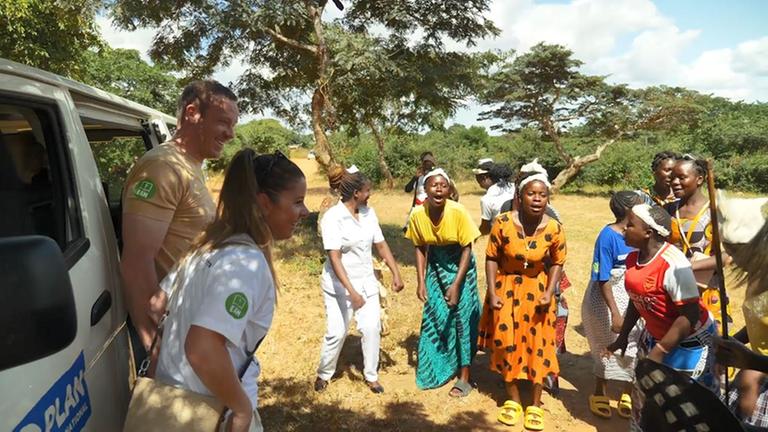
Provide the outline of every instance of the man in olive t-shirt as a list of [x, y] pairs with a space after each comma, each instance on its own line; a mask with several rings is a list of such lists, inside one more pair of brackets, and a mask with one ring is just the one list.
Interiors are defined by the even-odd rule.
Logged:
[[238, 117], [237, 98], [228, 88], [215, 81], [195, 81], [185, 87], [179, 100], [178, 129], [171, 140], [149, 151], [138, 160], [129, 173], [123, 193], [123, 247], [121, 259], [121, 271], [124, 283], [126, 303], [131, 320], [145, 349], [149, 347], [156, 329], [156, 324], [165, 309], [165, 297], [160, 294], [159, 282], [180, 258], [187, 253], [193, 241], [214, 218], [215, 206], [206, 185], [202, 170], [203, 160], [219, 158], [225, 144], [233, 138]]

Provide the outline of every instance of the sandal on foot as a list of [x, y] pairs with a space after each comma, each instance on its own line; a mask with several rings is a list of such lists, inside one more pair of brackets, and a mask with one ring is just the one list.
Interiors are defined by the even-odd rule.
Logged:
[[532, 405], [527, 407], [525, 411], [525, 415], [524, 428], [528, 430], [539, 431], [544, 430], [544, 411], [540, 407], [532, 406]]
[[624, 392], [621, 396], [617, 406], [617, 411], [620, 416], [624, 418], [628, 419], [632, 417], [632, 403], [631, 396]]
[[514, 426], [519, 420], [523, 413], [523, 408], [519, 403], [512, 400], [505, 401], [498, 414], [497, 419], [499, 422], [508, 426]]
[[589, 395], [589, 407], [591, 412], [595, 415], [599, 417], [607, 419], [611, 418], [612, 414], [610, 406], [610, 400], [607, 396], [603, 395]]
[[[465, 397], [469, 395], [472, 390], [472, 385], [465, 381], [458, 379], [453, 386], [449, 392], [449, 396], [456, 398], [461, 397]], [[454, 392], [454, 390], [458, 390], [460, 392]]]
[[369, 389], [374, 393], [379, 394], [384, 393], [384, 389], [382, 385], [380, 383], [376, 382], [372, 382], [366, 381], [366, 383]]
[[321, 392], [325, 391], [328, 386], [329, 382], [318, 377], [317, 377], [315, 382], [314, 383], [314, 390], [317, 392]]

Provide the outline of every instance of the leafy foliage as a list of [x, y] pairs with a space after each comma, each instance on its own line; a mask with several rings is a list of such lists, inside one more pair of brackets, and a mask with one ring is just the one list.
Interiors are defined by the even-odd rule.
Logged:
[[225, 169], [237, 151], [245, 147], [249, 147], [254, 149], [260, 153], [269, 153], [279, 150], [288, 155], [289, 150], [289, 146], [302, 146], [305, 142], [305, 138], [293, 131], [286, 128], [278, 121], [274, 119], [261, 119], [237, 126], [235, 130], [235, 138], [225, 146], [222, 155], [219, 159], [209, 161], [209, 168], [215, 171], [220, 171]]
[[97, 0], [64, 1], [36, 0], [0, 0], [0, 56], [18, 62], [77, 79], [82, 77], [84, 54], [91, 48], [102, 44], [95, 21], [95, 14], [101, 2]]
[[[602, 77], [582, 74], [578, 69], [583, 63], [571, 57], [573, 52], [561, 46], [540, 43], [489, 75], [486, 89], [480, 100], [493, 107], [482, 114], [481, 118], [502, 120], [494, 128], [511, 132], [526, 127], [536, 128], [552, 143], [564, 166], [552, 183], [555, 192], [577, 175], [583, 167], [598, 160], [606, 149], [618, 141], [633, 136], [640, 131], [671, 130], [690, 123], [705, 109], [700, 103], [703, 97], [695, 92], [680, 88], [654, 87], [634, 91], [623, 85], [608, 85]], [[585, 136], [593, 139], [585, 141], [591, 146], [582, 146], [582, 151], [574, 152], [565, 146], [563, 138], [568, 136]]]
[[176, 112], [176, 104], [178, 96], [181, 92], [181, 87], [178, 80], [166, 69], [157, 65], [150, 65], [141, 59], [137, 50], [115, 49], [105, 46], [97, 51], [87, 51], [84, 55], [84, 63], [81, 80], [85, 83], [172, 115]]
[[[237, 81], [243, 111], [256, 112], [270, 111], [295, 126], [302, 124], [310, 113], [319, 159], [323, 165], [333, 160], [327, 145], [326, 132], [345, 126], [344, 121], [353, 118], [342, 101], [342, 116], [337, 116], [336, 100], [361, 91], [373, 91], [378, 87], [366, 84], [374, 76], [399, 78], [401, 83], [410, 83], [414, 73], [434, 72], [434, 80], [439, 78], [440, 68], [430, 69], [419, 51], [441, 52], [443, 41], [447, 39], [472, 44], [479, 39], [499, 32], [482, 14], [488, 10], [488, 0], [360, 0], [344, 2], [348, 9], [343, 20], [328, 23], [322, 19], [326, 1], [256, 0], [225, 2], [186, 0], [171, 2], [156, 0], [110, 0], [109, 4], [116, 22], [126, 28], [154, 27], [158, 29], [150, 54], [157, 61], [165, 61], [193, 76], [205, 76], [239, 56], [245, 57], [249, 69]], [[407, 92], [414, 86], [383, 86], [386, 90], [399, 92], [383, 102], [404, 101], [418, 104], [418, 97]], [[405, 34], [424, 33], [420, 49], [410, 50]], [[372, 95], [350, 99], [374, 107], [367, 112], [383, 112]], [[423, 67], [420, 71], [401, 68], [408, 58], [412, 67]], [[372, 27], [384, 33], [385, 37], [370, 36]], [[400, 104], [385, 104], [387, 109], [399, 110]]]

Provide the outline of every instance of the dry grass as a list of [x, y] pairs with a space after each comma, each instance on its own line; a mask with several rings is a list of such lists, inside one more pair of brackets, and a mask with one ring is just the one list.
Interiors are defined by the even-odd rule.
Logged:
[[[337, 375], [325, 393], [317, 394], [312, 389], [321, 341], [325, 330], [325, 317], [319, 281], [323, 255], [319, 241], [311, 229], [315, 221], [310, 221], [294, 239], [279, 246], [277, 253], [281, 290], [273, 326], [258, 354], [263, 366], [259, 409], [267, 430], [274, 431], [497, 431], [523, 431], [522, 425], [510, 428], [496, 422], [497, 407], [504, 401], [504, 391], [498, 376], [488, 371], [486, 358], [480, 353], [471, 371], [479, 389], [460, 401], [447, 396], [448, 387], [429, 391], [418, 391], [414, 381], [415, 354], [421, 317], [421, 304], [416, 298], [413, 250], [400, 231], [410, 205], [410, 196], [398, 190], [389, 192], [376, 191], [371, 199], [383, 226], [386, 237], [401, 267], [406, 289], [398, 294], [390, 294], [389, 310], [392, 333], [382, 339], [380, 379], [387, 391], [382, 395], [374, 395], [363, 385], [360, 337], [353, 331], [346, 341], [339, 363]], [[628, 423], [616, 415], [610, 420], [597, 419], [588, 411], [587, 398], [593, 387], [588, 344], [581, 331], [581, 302], [588, 279], [594, 240], [600, 229], [612, 219], [606, 198], [562, 195], [553, 202], [563, 218], [569, 249], [566, 271], [574, 286], [564, 293], [571, 308], [566, 340], [569, 353], [561, 356], [561, 393], [557, 399], [545, 394], [543, 399], [548, 431], [625, 431]], [[317, 210], [327, 188], [325, 180], [317, 174], [314, 161], [295, 159], [307, 175], [309, 191], [306, 202], [310, 210]], [[479, 199], [482, 191], [472, 181], [459, 184], [461, 201], [479, 221]], [[479, 268], [481, 296], [484, 294], [483, 252], [486, 240], [481, 238], [475, 248]], [[741, 305], [744, 290], [735, 290], [732, 296], [734, 304]], [[743, 322], [739, 308], [733, 309], [738, 329]], [[210, 183], [215, 193], [220, 183], [220, 178], [213, 178]]]

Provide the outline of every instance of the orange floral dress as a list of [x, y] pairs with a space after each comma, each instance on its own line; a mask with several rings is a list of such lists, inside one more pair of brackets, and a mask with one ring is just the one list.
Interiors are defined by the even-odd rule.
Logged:
[[526, 237], [521, 227], [514, 222], [511, 211], [498, 216], [494, 222], [486, 251], [486, 259], [497, 261], [498, 267], [494, 291], [504, 303], [498, 311], [485, 302], [479, 330], [479, 344], [490, 356], [490, 369], [502, 375], [504, 381], [508, 382], [519, 379], [526, 379], [540, 385], [549, 374], [557, 375], [560, 371], [556, 355], [556, 307], [554, 294], [548, 307], [538, 307], [538, 300], [548, 285], [548, 270], [552, 264], [563, 265], [566, 258], [566, 244], [564, 231], [560, 223], [552, 219], [532, 237]]

